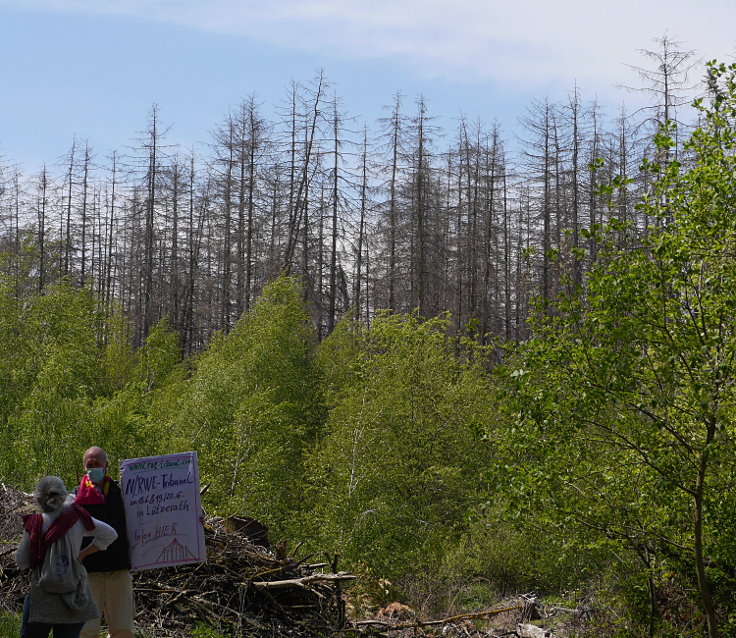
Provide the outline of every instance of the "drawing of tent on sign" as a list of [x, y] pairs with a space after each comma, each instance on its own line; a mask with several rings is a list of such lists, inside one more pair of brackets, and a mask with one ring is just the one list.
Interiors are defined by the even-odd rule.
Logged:
[[164, 563], [186, 561], [196, 561], [196, 558], [187, 547], [179, 543], [177, 539], [175, 539], [165, 547], [163, 549], [156, 562], [160, 563]]

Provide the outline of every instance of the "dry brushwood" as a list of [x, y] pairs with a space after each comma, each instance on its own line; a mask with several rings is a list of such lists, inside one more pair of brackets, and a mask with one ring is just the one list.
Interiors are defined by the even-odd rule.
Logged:
[[138, 622], [140, 626], [185, 632], [199, 621], [222, 630], [251, 635], [273, 635], [275, 629], [277, 634], [320, 635], [339, 628], [344, 612], [336, 583], [350, 578], [345, 574], [314, 574], [309, 568], [290, 558], [278, 559], [269, 550], [252, 544], [243, 536], [226, 530], [220, 519], [209, 519], [204, 527], [209, 561], [197, 565], [146, 571], [135, 573], [135, 586], [140, 612]]
[[379, 626], [389, 631], [394, 631], [412, 628], [420, 628], [436, 626], [450, 626], [462, 621], [471, 620], [487, 620], [492, 616], [522, 609], [522, 605], [515, 605], [479, 612], [460, 614], [436, 620], [416, 620], [398, 623], [385, 621], [381, 619], [374, 619], [357, 621], [352, 624], [356, 628], [370, 625]]
[[33, 511], [32, 496], [19, 491], [0, 483], [0, 611], [16, 611], [20, 609], [27, 590], [27, 578], [19, 572], [14, 561], [14, 554], [23, 531], [21, 514]]
[[[199, 622], [232, 635], [309, 637], [327, 635], [339, 629], [344, 621], [344, 603], [339, 585], [355, 577], [343, 572], [335, 573], [314, 572], [314, 566], [304, 564], [308, 557], [299, 562], [292, 557], [278, 558], [269, 550], [253, 543], [242, 533], [227, 530], [223, 519], [209, 517], [204, 524], [208, 559], [206, 563], [134, 572], [134, 588], [137, 608], [136, 625], [152, 636], [186, 636]], [[0, 484], [0, 510], [2, 514], [2, 544], [0, 548], [0, 610], [19, 611], [27, 589], [27, 577], [15, 567], [13, 554], [22, 533], [19, 511], [31, 511], [28, 496]], [[331, 561], [331, 568], [336, 569], [336, 561]]]

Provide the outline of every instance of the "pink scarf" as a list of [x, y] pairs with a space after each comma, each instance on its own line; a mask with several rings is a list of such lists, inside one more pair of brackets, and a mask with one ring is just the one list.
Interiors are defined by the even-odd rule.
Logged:
[[82, 505], [94, 505], [106, 503], [106, 497], [111, 479], [107, 476], [104, 477], [103, 484], [103, 491], [101, 491], [91, 482], [86, 474], [84, 474], [77, 491], [75, 503]]
[[51, 524], [46, 532], [42, 534], [43, 519], [41, 514], [31, 514], [23, 516], [24, 529], [29, 534], [31, 558], [30, 562], [32, 568], [39, 564], [43, 559], [48, 547], [61, 537], [81, 518], [87, 530], [92, 530], [95, 526], [88, 512], [75, 503], [69, 506], [64, 507], [59, 515]]

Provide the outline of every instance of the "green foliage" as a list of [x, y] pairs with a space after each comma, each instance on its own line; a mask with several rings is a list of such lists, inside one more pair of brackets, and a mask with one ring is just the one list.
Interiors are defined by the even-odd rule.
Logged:
[[137, 362], [133, 375], [137, 383], [141, 384], [144, 391], [149, 392], [160, 387], [176, 369], [181, 360], [181, 354], [179, 348], [179, 336], [172, 328], [168, 318], [164, 318], [153, 326], [146, 338], [145, 344], [138, 353]]
[[[64, 284], [19, 302], [9, 289], [0, 299], [6, 310], [0, 321], [6, 357], [2, 361], [14, 382], [1, 400], [6, 448], [0, 459], [2, 479], [30, 489], [39, 476], [50, 473], [62, 475], [70, 486], [78, 479], [82, 451], [99, 443], [116, 459], [194, 449], [199, 453], [202, 482], [210, 484], [206, 505], [212, 513], [246, 513], [271, 526], [272, 538], [285, 535], [324, 550], [341, 550], [352, 563], [363, 559], [378, 584], [387, 576], [404, 576], [417, 566], [429, 579], [450, 545], [463, 539], [478, 494], [487, 491], [488, 448], [479, 444], [481, 434], [488, 429], [493, 407], [487, 384], [485, 352], [469, 338], [455, 339], [448, 336], [446, 319], [422, 321], [416, 315], [379, 317], [370, 330], [347, 317], [318, 351], [297, 282], [284, 278], [268, 286], [252, 310], [245, 314], [229, 334], [216, 336], [207, 351], [182, 363], [177, 338], [166, 320], [153, 327], [142, 349], [131, 349], [129, 327], [121, 315], [103, 310], [88, 292]], [[343, 499], [345, 486], [353, 492]]]
[[[709, 635], [715, 636], [717, 620], [711, 602], [712, 571], [731, 572], [736, 563], [733, 540], [736, 466], [734, 459], [734, 356], [736, 352], [736, 266], [736, 219], [733, 214], [736, 190], [734, 67], [715, 69], [714, 86], [727, 85], [709, 110], [702, 106], [704, 125], [687, 141], [684, 161], [646, 167], [655, 174], [654, 191], [639, 205], [644, 214], [661, 222], [641, 237], [620, 221], [603, 232], [599, 260], [590, 272], [585, 290], [560, 300], [552, 314], [536, 318], [536, 336], [521, 348], [522, 360], [498, 371], [514, 400], [506, 425], [509, 430], [504, 451], [512, 474], [511, 494], [518, 499], [531, 499], [546, 527], [590, 545], [634, 552], [653, 579], [655, 565], [689, 563], [689, 572], [697, 577], [698, 598], [709, 625]], [[656, 142], [662, 148], [669, 148], [666, 128]]]
[[82, 452], [94, 443], [103, 445], [114, 460], [151, 451], [150, 440], [158, 443], [157, 451], [166, 451], [166, 440], [154, 436], [145, 429], [148, 398], [171, 372], [179, 357], [175, 334], [163, 323], [153, 329], [145, 346], [137, 355], [130, 346], [128, 324], [121, 314], [104, 311], [89, 291], [63, 283], [47, 288], [44, 292], [19, 299], [8, 287], [0, 287], [0, 348], [3, 352], [0, 362], [3, 391], [0, 395], [1, 442], [0, 475], [4, 481], [29, 489], [44, 474], [59, 474], [70, 487], [79, 479]]
[[[3, 432], [5, 453], [0, 462], [0, 471], [6, 480], [27, 486], [40, 476], [55, 471], [71, 476], [90, 432], [90, 401], [100, 390], [104, 375], [100, 374], [100, 364], [103, 347], [100, 337], [103, 325], [102, 316], [90, 294], [63, 284], [15, 306], [16, 314], [9, 320], [17, 325], [10, 343], [15, 390], [11, 393], [12, 411], [8, 415]], [[72, 462], [69, 458], [70, 450], [79, 451]], [[22, 458], [30, 462], [17, 463]]]
[[26, 354], [22, 332], [23, 322], [21, 302], [4, 282], [0, 282], [0, 417], [5, 421], [9, 415], [13, 413], [25, 391], [28, 383], [24, 374]]
[[316, 354], [316, 362], [321, 372], [324, 384], [325, 401], [329, 409], [338, 403], [343, 395], [359, 377], [361, 373], [361, 360], [364, 350], [368, 347], [367, 340], [367, 331], [361, 323], [356, 321], [350, 312], [337, 324], [328, 338], [320, 344]]
[[314, 338], [297, 283], [290, 279], [280, 279], [267, 286], [253, 309], [242, 317], [230, 333], [214, 339], [209, 349], [194, 362], [191, 379], [175, 387], [179, 397], [168, 396], [174, 408], [168, 419], [168, 427], [179, 434], [175, 446], [199, 451], [203, 483], [211, 483], [209, 501], [221, 513], [246, 512], [283, 533], [298, 520], [303, 501], [303, 461], [305, 452], [315, 444], [324, 419], [320, 395], [320, 383], [313, 360]]
[[121, 311], [116, 310], [106, 316], [104, 348], [101, 361], [104, 383], [103, 395], [109, 396], [124, 388], [132, 377], [136, 362], [136, 354], [131, 344], [130, 324]]
[[[454, 354], [454, 342], [447, 334], [447, 322], [443, 319], [423, 321], [415, 315], [383, 315], [376, 318], [370, 330], [362, 330], [347, 319], [321, 347], [320, 361], [330, 363], [326, 373], [331, 400], [326, 437], [311, 461], [316, 535], [335, 544], [348, 560], [369, 563], [375, 571], [393, 579], [414, 568], [439, 561], [446, 544], [462, 530], [468, 505], [485, 486], [482, 469], [488, 453], [475, 439], [475, 425], [489, 414], [484, 398], [483, 376], [475, 365], [461, 363]], [[336, 350], [350, 354], [339, 359], [330, 355]]]
[[199, 621], [191, 631], [191, 638], [225, 638], [229, 635], [200, 622]]
[[171, 449], [173, 434], [164, 424], [152, 407], [160, 395], [179, 385], [184, 375], [178, 343], [179, 339], [167, 319], [163, 319], [153, 326], [144, 344], [134, 356], [130, 356], [127, 341], [109, 341], [105, 352], [112, 351], [112, 355], [107, 356], [105, 361], [108, 365], [114, 356], [118, 374], [128, 380], [110, 396], [102, 396], [95, 401], [93, 419], [97, 436], [113, 459], [132, 458], [167, 453]]
[[485, 603], [523, 591], [533, 591], [543, 594], [568, 591], [587, 581], [602, 564], [602, 553], [583, 547], [572, 538], [552, 535], [540, 526], [533, 510], [516, 511], [511, 515], [512, 508], [499, 496], [469, 526], [468, 530], [458, 542], [447, 550], [442, 571], [464, 586], [473, 581], [484, 582], [490, 594]]

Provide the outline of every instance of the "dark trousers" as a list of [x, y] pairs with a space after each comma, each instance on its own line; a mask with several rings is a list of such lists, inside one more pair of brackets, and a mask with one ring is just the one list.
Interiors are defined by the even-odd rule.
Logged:
[[28, 622], [30, 603], [30, 597], [26, 596], [23, 607], [22, 622], [20, 633], [20, 638], [46, 638], [53, 629], [53, 638], [79, 638], [80, 632], [84, 623], [32, 623]]

